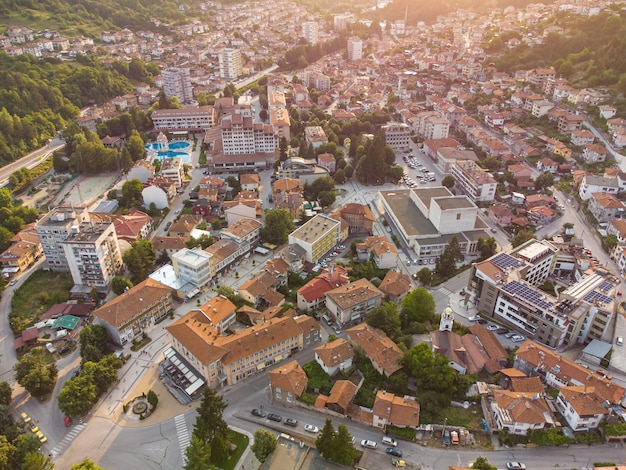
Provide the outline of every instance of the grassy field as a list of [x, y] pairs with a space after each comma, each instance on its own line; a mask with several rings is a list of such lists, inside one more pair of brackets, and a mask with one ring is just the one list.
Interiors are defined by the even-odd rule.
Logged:
[[11, 303], [12, 310], [9, 317], [12, 330], [17, 334], [34, 324], [42, 313], [46, 312], [52, 305], [64, 302], [69, 299], [69, 292], [73, 285], [72, 276], [68, 273], [61, 273], [49, 271], [45, 271], [40, 269], [32, 274], [14, 294]]
[[470, 406], [467, 410], [459, 407], [450, 406], [443, 410], [440, 415], [441, 418], [447, 418], [447, 424], [453, 426], [461, 426], [470, 429], [482, 429], [481, 421], [483, 417], [482, 408], [478, 405]]
[[246, 435], [236, 432], [230, 429], [229, 432], [228, 441], [237, 446], [236, 450], [231, 455], [230, 459], [222, 464], [221, 467], [224, 470], [233, 470], [237, 464], [243, 453], [249, 444], [249, 439]]

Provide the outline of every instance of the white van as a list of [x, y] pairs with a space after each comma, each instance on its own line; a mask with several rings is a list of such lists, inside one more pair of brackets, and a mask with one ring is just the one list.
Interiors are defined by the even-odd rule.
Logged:
[[386, 436], [385, 435], [382, 439], [382, 443], [388, 445], [395, 447], [397, 447], [397, 443], [393, 438]]
[[323, 320], [329, 325], [333, 322], [332, 321], [329, 315], [325, 314], [323, 315], [322, 316]]

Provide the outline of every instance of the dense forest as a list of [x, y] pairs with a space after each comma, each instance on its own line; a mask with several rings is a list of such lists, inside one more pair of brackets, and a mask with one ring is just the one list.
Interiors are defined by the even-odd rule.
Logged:
[[29, 55], [24, 55], [14, 58], [9, 57], [6, 53], [0, 51], [0, 166], [5, 165], [40, 147], [79, 115], [79, 108], [92, 104], [105, 102], [116, 96], [131, 92], [134, 88], [131, 81], [152, 81], [153, 74], [158, 74], [158, 68], [151, 64], [146, 64], [136, 58], [129, 64], [117, 62], [110, 68], [106, 68], [99, 62], [88, 56], [80, 56], [77, 61], [81, 66], [77, 67], [75, 63], [67, 63], [54, 59], [39, 60]]
[[511, 73], [518, 69], [528, 69], [537, 67], [554, 66], [558, 75], [569, 79], [571, 84], [578, 87], [613, 87], [621, 93], [626, 93], [626, 56], [623, 52], [626, 48], [626, 12], [605, 12], [594, 17], [569, 16], [564, 14], [558, 15], [556, 24], [563, 29], [563, 34], [550, 34], [543, 44], [532, 47], [523, 45], [494, 56], [491, 59], [499, 69]]

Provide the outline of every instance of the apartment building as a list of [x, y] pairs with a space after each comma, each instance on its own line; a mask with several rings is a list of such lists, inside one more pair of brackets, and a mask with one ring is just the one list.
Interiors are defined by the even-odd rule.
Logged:
[[62, 243], [70, 271], [75, 285], [91, 287], [95, 285], [100, 292], [106, 292], [113, 277], [120, 272], [122, 265], [122, 258], [118, 240], [113, 222], [83, 222], [82, 224], [72, 226], [70, 233]]
[[190, 103], [194, 101], [193, 89], [190, 76], [190, 69], [188, 68], [171, 67], [166, 69], [161, 72], [161, 76], [163, 81], [163, 89], [167, 97], [177, 97], [180, 103]]
[[455, 180], [455, 185], [474, 202], [491, 202], [495, 199], [497, 183], [493, 176], [479, 166], [478, 164], [471, 160], [457, 160], [451, 167], [451, 173]]
[[450, 121], [446, 118], [439, 115], [432, 116], [428, 116], [424, 121], [424, 126], [423, 139], [443, 139], [448, 137], [449, 133]]
[[410, 129], [409, 124], [390, 122], [382, 126], [383, 133], [385, 138], [385, 143], [391, 147], [396, 152], [409, 152], [410, 148], [409, 144], [410, 140]]
[[305, 128], [305, 139], [308, 145], [312, 145], [316, 149], [322, 145], [328, 143], [328, 139], [324, 131], [321, 126], [309, 126]]
[[347, 340], [352, 344], [360, 347], [365, 353], [370, 360], [375, 370], [384, 376], [389, 377], [403, 367], [399, 362], [404, 355], [403, 351], [380, 329], [372, 327], [366, 323], [363, 323], [346, 330]]
[[271, 153], [278, 150], [279, 142], [278, 135], [275, 133], [272, 125], [254, 122], [252, 111], [249, 105], [235, 109], [230, 113], [223, 116], [220, 122], [220, 128], [222, 148], [223, 154], [227, 155], [244, 154]]
[[359, 279], [359, 280], [349, 283], [326, 292], [326, 307], [332, 319], [341, 325], [351, 322], [357, 322], [363, 320], [371, 310], [380, 306], [382, 302], [384, 295], [379, 289], [366, 279]]
[[314, 45], [318, 43], [319, 37], [319, 25], [317, 21], [311, 19], [306, 21], [302, 25], [302, 36], [308, 44]]
[[291, 354], [316, 344], [321, 341], [320, 326], [312, 317], [306, 316], [275, 318], [227, 336], [220, 336], [203, 313], [192, 311], [167, 327], [173, 348], [199, 375], [205, 378], [208, 385], [213, 388], [236, 384], [247, 377], [263, 371], [268, 367], [289, 358]]
[[172, 299], [172, 289], [152, 279], [149, 278], [93, 311], [93, 315], [96, 323], [105, 327], [113, 343], [122, 346], [137, 337], [150, 326], [158, 323], [164, 319], [173, 308]]
[[242, 219], [222, 230], [220, 235], [222, 240], [230, 240], [236, 243], [241, 248], [248, 252], [255, 248], [259, 244], [260, 236], [260, 231], [262, 227], [262, 223], [254, 219]]
[[242, 75], [242, 57], [239, 49], [229, 48], [225, 48], [220, 51], [218, 55], [219, 65], [220, 77], [228, 80], [232, 80], [236, 79]]
[[198, 247], [191, 249], [185, 248], [172, 255], [172, 261], [175, 273], [182, 286], [188, 283], [197, 289], [207, 285], [212, 280], [211, 263], [212, 255]]
[[36, 230], [42, 245], [43, 252], [46, 257], [47, 268], [54, 271], [69, 271], [69, 267], [63, 246], [62, 244], [71, 232], [72, 226], [77, 226], [88, 219], [88, 214], [85, 208], [61, 206], [53, 209], [40, 219], [36, 224]]
[[299, 245], [305, 252], [307, 262], [315, 263], [330, 251], [336, 245], [346, 237], [342, 237], [340, 222], [322, 214], [318, 214], [290, 234], [288, 240], [290, 245]]
[[167, 158], [162, 161], [161, 172], [161, 176], [168, 179], [170, 181], [179, 189], [182, 185], [184, 174], [184, 170], [181, 158], [177, 157], [173, 157], [171, 158]]
[[348, 60], [353, 61], [363, 60], [363, 41], [357, 36], [353, 36], [348, 39], [347, 46], [347, 52]]
[[181, 109], [158, 109], [152, 112], [151, 118], [156, 131], [182, 131], [195, 132], [208, 129], [213, 128], [214, 110], [212, 106], [201, 106], [197, 107], [189, 107]]

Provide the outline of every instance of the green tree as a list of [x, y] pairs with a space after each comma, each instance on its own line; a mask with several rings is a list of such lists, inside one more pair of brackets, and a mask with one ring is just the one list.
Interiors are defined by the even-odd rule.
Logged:
[[401, 322], [396, 303], [392, 302], [384, 302], [381, 306], [374, 309], [369, 313], [366, 319], [366, 323], [371, 326], [380, 329], [386, 333], [392, 340], [396, 340], [401, 334]]
[[618, 241], [618, 240], [617, 236], [613, 234], [608, 235], [602, 239], [602, 245], [605, 251], [607, 252], [611, 252], [616, 245], [617, 247]]
[[424, 288], [418, 288], [408, 293], [403, 301], [402, 306], [401, 318], [403, 326], [406, 327], [415, 322], [421, 323], [432, 322], [435, 318], [435, 302], [431, 294]]
[[198, 413], [193, 433], [204, 442], [211, 447], [213, 453], [213, 445], [217, 437], [227, 436], [228, 426], [223, 417], [223, 411], [227, 406], [222, 397], [210, 387], [204, 387], [201, 403], [197, 411]]
[[316, 447], [322, 457], [326, 459], [330, 460], [336, 455], [334, 442], [335, 438], [335, 431], [332, 422], [329, 418], [326, 418], [324, 426], [316, 439]]
[[436, 273], [442, 278], [447, 278], [456, 272], [456, 264], [461, 258], [461, 252], [458, 240], [456, 236], [454, 236], [444, 250], [436, 264]]
[[536, 190], [543, 190], [553, 185], [554, 181], [554, 175], [549, 172], [544, 172], [536, 178], [534, 182]]
[[430, 269], [425, 267], [425, 268], [420, 269], [416, 274], [417, 274], [417, 278], [422, 285], [425, 286], [429, 286], [432, 282], [433, 278], [433, 274], [431, 270]]
[[127, 146], [123, 146], [120, 157], [120, 168], [122, 171], [127, 172], [132, 168], [134, 164], [129, 150]]
[[496, 253], [497, 247], [497, 243], [495, 239], [491, 237], [484, 239], [479, 237], [477, 244], [477, 248], [480, 254], [480, 259], [483, 260], [488, 258], [492, 256]]
[[50, 458], [38, 452], [28, 452], [22, 461], [22, 470], [54, 470], [54, 463], [50, 459]]
[[184, 467], [184, 470], [215, 470], [218, 468], [211, 463], [211, 447], [204, 442], [194, 434], [192, 434], [190, 443], [185, 452], [187, 460]]
[[254, 437], [255, 441], [251, 449], [259, 462], [264, 463], [267, 458], [275, 449], [277, 445], [277, 439], [275, 435], [271, 432], [264, 429], [259, 429], [255, 432]]
[[477, 470], [497, 470], [497, 467], [490, 464], [487, 458], [480, 456], [474, 462], [471, 466], [472, 469]]
[[139, 179], [132, 179], [125, 182], [122, 187], [122, 203], [125, 207], [129, 207], [135, 202], [141, 203], [143, 200], [142, 193], [143, 189], [143, 185]]
[[125, 277], [121, 276], [114, 276], [111, 282], [111, 287], [113, 291], [116, 295], [120, 295], [126, 291], [127, 289], [131, 289], [133, 287], [133, 283]]
[[107, 329], [100, 325], [94, 324], [85, 326], [82, 330], [79, 337], [80, 353], [83, 363], [90, 362], [99, 362], [104, 356], [108, 340]]
[[117, 379], [117, 371], [122, 365], [121, 361], [117, 356], [111, 355], [106, 355], [98, 362], [85, 362], [83, 365], [81, 375], [89, 379], [96, 386], [96, 395], [101, 396]]
[[155, 257], [154, 248], [151, 242], [147, 240], [142, 239], [136, 241], [131, 244], [131, 248], [126, 251], [123, 256], [123, 260], [131, 275], [131, 280], [135, 285], [147, 278], [149, 272], [153, 266]]
[[14, 367], [16, 373], [15, 378], [18, 383], [34, 396], [40, 398], [52, 392], [57, 376], [57, 369], [55, 363], [47, 363], [43, 349], [37, 347], [21, 357]]
[[242, 189], [239, 179], [237, 177], [230, 175], [232, 176], [228, 176], [225, 180], [226, 184], [231, 188], [232, 188], [232, 195], [233, 197], [237, 195]]
[[106, 470], [94, 463], [91, 459], [87, 457], [82, 462], [75, 464], [72, 465], [71, 470]]
[[261, 229], [261, 238], [265, 242], [277, 245], [281, 245], [287, 242], [288, 236], [294, 229], [293, 219], [288, 211], [281, 209], [269, 209], [265, 211], [265, 216], [264, 225]]
[[7, 249], [11, 244], [11, 240], [14, 234], [3, 226], [0, 226], [0, 251], [3, 251]]
[[323, 208], [327, 208], [328, 207], [334, 203], [336, 199], [335, 192], [333, 191], [324, 191], [319, 193], [318, 198], [320, 204]]
[[126, 146], [128, 150], [133, 161], [137, 161], [145, 158], [146, 152], [145, 148], [145, 144], [143, 140], [137, 130], [133, 130], [130, 135], [127, 142]]
[[203, 250], [215, 243], [215, 239], [211, 236], [206, 234], [201, 234], [198, 238], [190, 237], [190, 239], [186, 241], [186, 246], [191, 249], [196, 248], [194, 247], [200, 246]]
[[33, 434], [29, 433], [30, 434], [21, 434], [17, 436], [13, 443], [16, 449], [15, 454], [15, 460], [19, 462], [23, 462], [26, 457], [29, 453], [37, 453], [37, 452], [41, 446], [39, 439]]
[[12, 398], [12, 391], [11, 387], [8, 383], [4, 381], [0, 381], [0, 405], [4, 405], [6, 406], [10, 405]]
[[512, 245], [513, 248], [517, 247], [530, 240], [534, 238], [534, 235], [531, 231], [527, 230], [520, 230], [510, 241]]
[[442, 180], [441, 184], [449, 189], [453, 188], [455, 184], [455, 180], [453, 176], [449, 174], [447, 176], [446, 174]]
[[352, 467], [358, 455], [357, 451], [352, 443], [352, 438], [345, 424], [339, 424], [334, 441], [334, 446], [335, 453], [333, 461], [334, 461], [340, 464]]
[[15, 446], [11, 444], [8, 440], [6, 436], [0, 434], [0, 469], [7, 469], [11, 468], [10, 463], [12, 460], [16, 450]]
[[60, 409], [68, 416], [77, 416], [81, 417], [86, 415], [97, 401], [98, 398], [96, 385], [93, 382], [90, 377], [81, 375], [80, 376], [72, 378], [65, 382], [58, 395], [58, 404]]
[[11, 209], [13, 204], [12, 196], [10, 191], [6, 188], [0, 188], [0, 208], [7, 208]]

